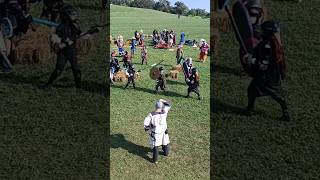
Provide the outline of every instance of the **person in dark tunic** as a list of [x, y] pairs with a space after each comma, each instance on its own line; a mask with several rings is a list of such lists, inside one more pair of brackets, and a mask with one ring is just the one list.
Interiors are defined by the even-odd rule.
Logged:
[[123, 67], [126, 68], [128, 67], [128, 65], [131, 61], [131, 59], [129, 58], [131, 58], [128, 52], [129, 51], [125, 51], [125, 53], [123, 57]]
[[248, 88], [248, 99], [247, 114], [250, 115], [253, 113], [254, 108], [254, 104], [257, 97], [266, 96], [270, 96], [281, 106], [283, 115], [282, 114], [281, 120], [288, 121], [290, 120], [287, 104], [284, 95], [282, 88], [281, 81], [285, 76], [285, 64], [277, 59], [277, 49], [275, 49], [275, 37], [274, 33], [277, 33], [279, 29], [279, 25], [277, 23], [270, 21], [266, 21], [261, 25], [262, 33], [262, 40], [255, 49], [252, 57], [248, 56], [246, 61], [250, 61], [251, 63], [252, 74], [251, 75], [253, 78]]
[[158, 78], [156, 80], [156, 86], [155, 90], [156, 88], [156, 93], [160, 92], [159, 91], [159, 86], [161, 90], [165, 91], [166, 86], [166, 82], [165, 75], [163, 71], [164, 70], [163, 67], [160, 67], [159, 69], [160, 73]]
[[188, 95], [185, 97], [188, 98], [190, 97], [190, 93], [193, 92], [197, 94], [198, 96], [198, 100], [202, 100], [201, 99], [199, 88], [199, 80], [200, 78], [199, 73], [198, 73], [196, 68], [192, 68], [191, 72], [192, 72], [189, 78], [186, 79], [186, 80], [188, 87]]
[[46, 87], [51, 87], [53, 83], [62, 73], [68, 60], [70, 62], [74, 77], [76, 88], [80, 88], [81, 78], [81, 73], [79, 65], [78, 66], [76, 47], [76, 41], [79, 37], [81, 33], [80, 27], [77, 22], [77, 13], [75, 9], [70, 5], [66, 5], [62, 10], [61, 15], [62, 21], [57, 28], [56, 31], [57, 36], [61, 38], [60, 48], [57, 53], [57, 62], [56, 67], [50, 77]]
[[134, 90], [135, 88], [135, 84], [134, 80], [135, 78], [135, 74], [136, 72], [133, 64], [129, 62], [128, 65], [127, 73], [128, 79], [127, 83], [125, 87], [125, 90], [129, 85], [131, 82], [133, 85]]

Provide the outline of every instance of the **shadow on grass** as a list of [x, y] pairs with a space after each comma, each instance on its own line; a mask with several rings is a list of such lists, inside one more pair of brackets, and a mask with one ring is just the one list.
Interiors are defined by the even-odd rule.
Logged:
[[[4, 74], [0, 76], [0, 80], [6, 82], [14, 84], [30, 84], [35, 87], [39, 89], [43, 89], [45, 84], [46, 84], [51, 72], [46, 72], [48, 73], [42, 73], [37, 75], [31, 76], [26, 76], [14, 73], [6, 74]], [[96, 82], [82, 80], [84, 81], [81, 82], [82, 86], [82, 90], [87, 92], [96, 93], [105, 97], [107, 93], [108, 95], [109, 90], [107, 87], [107, 85], [103, 85]], [[75, 86], [73, 81], [69, 81], [69, 79], [65, 77], [63, 77], [57, 79], [55, 85], [54, 83], [53, 87], [62, 88], [71, 88]], [[40, 80], [44, 77], [47, 77], [46, 81]], [[63, 84], [58, 84], [59, 82], [63, 82]]]
[[221, 73], [232, 74], [236, 76], [244, 76], [247, 74], [239, 68], [238, 69], [236, 68], [232, 68], [225, 66], [223, 66], [215, 64], [214, 66], [213, 64], [213, 72], [217, 72]]
[[[246, 114], [246, 107], [244, 106], [239, 107], [239, 106], [228, 104], [222, 101], [221, 101], [214, 98], [212, 99], [211, 100], [211, 112], [215, 114], [225, 113], [226, 114], [231, 114], [245, 116], [251, 117]], [[264, 111], [257, 109], [255, 109], [254, 112], [255, 113], [251, 116], [260, 116], [264, 118], [274, 119], [277, 117], [272, 117], [271, 115]]]
[[104, 83], [104, 85], [96, 82], [88, 81], [82, 81], [81, 84], [81, 89], [88, 92], [100, 94], [101, 95], [107, 97], [107, 94], [109, 94], [109, 88], [107, 88], [108, 86], [107, 87], [107, 82]]
[[41, 78], [45, 77], [49, 77], [50, 73], [42, 73], [37, 75], [31, 76], [24, 76], [19, 74], [13, 73], [9, 73], [11, 74], [1, 74], [0, 79], [1, 80], [9, 83], [16, 84], [31, 84], [31, 85], [39, 88], [45, 84], [47, 82], [42, 81]]
[[166, 79], [167, 84], [174, 85], [178, 85], [176, 84], [180, 85], [184, 85], [187, 86], [186, 83], [174, 80]]
[[221, 101], [214, 98], [212, 99], [211, 100], [211, 112], [215, 113], [216, 114], [223, 113], [232, 114], [243, 115], [244, 109], [243, 107], [235, 106], [236, 105], [231, 105]]
[[[165, 96], [172, 97], [186, 97], [183, 95], [179, 94], [175, 92], [169, 91], [164, 91], [166, 92], [162, 92], [158, 93], [161, 94]], [[132, 90], [134, 90], [144, 92], [151, 94], [156, 94], [155, 90], [142, 87], [137, 87], [137, 85], [135, 89]], [[124, 89], [125, 85], [125, 84], [122, 86], [117, 85], [113, 85], [110, 87], [126, 90]], [[130, 84], [127, 89], [131, 89], [132, 87], [132, 85]]]
[[114, 134], [110, 136], [111, 140], [111, 148], [115, 149], [120, 148], [121, 148], [128, 151], [128, 152], [141, 157], [148, 161], [150, 161], [150, 159], [148, 156], [148, 152], [151, 152], [151, 149], [147, 147], [138, 145], [125, 139], [124, 135], [122, 134]]

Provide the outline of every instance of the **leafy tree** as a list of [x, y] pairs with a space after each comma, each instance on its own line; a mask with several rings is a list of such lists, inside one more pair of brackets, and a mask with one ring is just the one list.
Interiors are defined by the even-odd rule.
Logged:
[[159, 1], [155, 3], [154, 8], [156, 10], [170, 13], [171, 9], [170, 2], [166, 0], [159, 0]]
[[130, 5], [132, 7], [145, 8], [149, 9], [153, 9], [154, 5], [155, 5], [155, 1], [153, 0], [135, 0], [131, 2]]
[[179, 18], [180, 16], [181, 15], [185, 15], [188, 10], [188, 7], [182, 2], [178, 1], [174, 4], [176, 5], [174, 6], [176, 11], [176, 15], [177, 13]]
[[111, 5], [112, 4], [124, 6], [129, 6], [130, 4], [133, 0], [110, 0]]

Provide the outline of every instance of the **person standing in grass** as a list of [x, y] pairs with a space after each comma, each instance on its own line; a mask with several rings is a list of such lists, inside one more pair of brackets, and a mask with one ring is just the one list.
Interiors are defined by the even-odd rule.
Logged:
[[283, 54], [283, 47], [281, 43], [280, 37], [276, 34], [280, 32], [279, 24], [272, 21], [265, 21], [261, 26], [262, 32], [262, 36], [263, 40], [257, 45], [254, 50], [253, 55], [248, 54], [244, 56], [244, 61], [251, 67], [251, 71], [250, 76], [253, 78], [248, 88], [248, 104], [246, 112], [248, 116], [253, 114], [255, 101], [257, 97], [266, 96], [270, 96], [281, 106], [282, 112], [282, 116], [279, 120], [286, 121], [290, 121], [290, 118], [287, 105], [285, 96], [282, 87], [281, 80], [285, 78], [286, 67], [286, 63]]
[[188, 87], [188, 93], [186, 97], [187, 98], [191, 97], [190, 96], [190, 93], [193, 92], [197, 94], [198, 96], [198, 100], [202, 100], [201, 99], [199, 88], [199, 82], [200, 78], [199, 73], [198, 73], [196, 68], [192, 68], [191, 72], [192, 72], [190, 76], [186, 80]]
[[185, 41], [185, 34], [183, 31], [180, 36], [180, 40], [179, 45], [183, 46]]
[[208, 43], [203, 39], [200, 41], [202, 41], [200, 46], [200, 50], [199, 59], [201, 62], [205, 62], [205, 61], [207, 58], [209, 47]]
[[182, 46], [179, 45], [176, 52], [176, 60], [177, 64], [180, 64], [181, 63], [181, 59], [183, 59], [183, 53], [184, 55], [183, 51]]
[[136, 49], [136, 39], [134, 36], [131, 41], [131, 57], [134, 58], [134, 56]]
[[161, 99], [155, 102], [155, 110], [152, 112], [145, 118], [144, 123], [144, 129], [150, 136], [150, 137], [149, 141], [153, 152], [153, 156], [152, 159], [154, 163], [158, 163], [159, 147], [161, 146], [164, 153], [164, 157], [169, 155], [169, 144], [170, 142], [168, 133], [167, 120], [167, 116], [169, 111], [171, 107], [171, 102]]
[[123, 58], [123, 67], [126, 68], [127, 68], [130, 61], [131, 61], [130, 56], [128, 52], [129, 51], [125, 51]]
[[147, 47], [144, 45], [141, 51], [142, 64], [141, 62], [142, 66], [144, 63], [147, 65], [147, 61], [148, 57]]
[[61, 12], [61, 17], [62, 21], [56, 29], [56, 35], [62, 40], [59, 44], [59, 49], [57, 53], [57, 61], [55, 69], [51, 75], [45, 87], [50, 88], [55, 80], [61, 75], [67, 62], [70, 62], [74, 77], [76, 88], [80, 88], [81, 80], [81, 73], [80, 68], [78, 64], [76, 46], [76, 42], [79, 37], [81, 33], [80, 27], [78, 23], [78, 14], [75, 8], [71, 5], [67, 5], [62, 8]]
[[129, 85], [131, 82], [133, 85], [134, 90], [135, 88], [135, 84], [134, 80], [136, 71], [135, 70], [134, 65], [130, 62], [129, 61], [128, 66], [127, 73], [126, 73], [128, 77], [128, 80], [126, 85], [125, 88], [126, 89]]
[[165, 91], [166, 85], [166, 81], [163, 67], [160, 67], [159, 70], [160, 74], [159, 72], [159, 76], [156, 80], [156, 85], [155, 90], [156, 88], [156, 93], [158, 93], [159, 88], [159, 86], [161, 90]]

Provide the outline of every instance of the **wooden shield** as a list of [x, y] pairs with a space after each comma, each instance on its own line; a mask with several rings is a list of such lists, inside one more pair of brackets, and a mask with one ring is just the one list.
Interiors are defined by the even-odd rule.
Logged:
[[149, 74], [151, 79], [156, 80], [160, 75], [160, 70], [156, 67], [152, 67], [150, 70], [150, 74]]
[[[248, 11], [244, 4], [240, 1], [237, 1], [234, 5], [232, 14], [234, 18], [236, 25], [237, 26], [240, 33], [240, 35], [246, 47], [249, 52], [252, 50], [255, 43], [254, 40], [253, 30], [252, 26], [250, 22], [249, 15]], [[241, 43], [241, 42], [238, 36], [236, 36], [236, 37], [238, 41], [240, 45]]]

